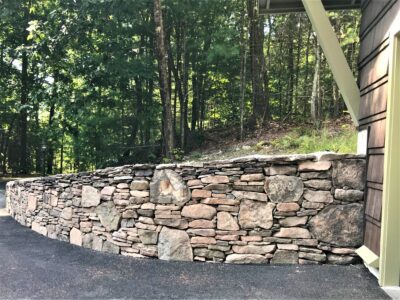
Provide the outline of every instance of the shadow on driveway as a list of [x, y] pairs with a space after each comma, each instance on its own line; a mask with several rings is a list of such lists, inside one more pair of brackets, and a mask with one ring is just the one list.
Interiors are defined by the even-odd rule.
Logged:
[[384, 299], [389, 297], [379, 288], [375, 278], [361, 265], [355, 266], [334, 266], [330, 265], [312, 266], [237, 265], [202, 263], [170, 262], [147, 259], [137, 259], [101, 253], [46, 238], [20, 225], [10, 217], [0, 217], [0, 298], [129, 298], [169, 299], [174, 298], [263, 298], [286, 299], [290, 298], [359, 299]]

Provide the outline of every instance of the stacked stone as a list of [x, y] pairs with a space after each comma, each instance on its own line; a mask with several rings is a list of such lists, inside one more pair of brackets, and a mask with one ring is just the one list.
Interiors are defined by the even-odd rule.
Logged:
[[130, 165], [89, 172], [12, 182], [7, 185], [7, 206], [14, 218], [19, 222], [46, 236], [96, 250], [136, 257], [156, 257], [167, 260], [208, 261], [234, 263], [259, 263], [318, 264], [322, 263], [347, 264], [359, 261], [353, 250], [362, 244], [365, 160], [362, 156], [325, 153], [316, 155], [261, 156], [203, 163], [189, 163], [162, 165]]

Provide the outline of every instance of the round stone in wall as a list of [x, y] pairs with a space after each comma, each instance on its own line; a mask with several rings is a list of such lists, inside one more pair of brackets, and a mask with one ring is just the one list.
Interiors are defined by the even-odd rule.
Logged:
[[342, 247], [356, 247], [361, 246], [363, 239], [363, 204], [354, 203], [353, 204], [341, 205], [332, 205], [325, 208], [317, 215], [310, 220], [309, 224], [309, 228], [313, 236], [320, 241]]
[[164, 169], [166, 170], [156, 170], [156, 171], [150, 184], [150, 201], [154, 203], [163, 204], [174, 204], [179, 206], [183, 206], [190, 198], [190, 192], [187, 186], [179, 174], [172, 170]]
[[299, 177], [291, 176], [277, 175], [279, 176], [272, 176], [266, 179], [264, 187], [266, 193], [271, 201], [276, 203], [285, 202], [297, 202], [303, 194], [304, 186], [303, 181]]

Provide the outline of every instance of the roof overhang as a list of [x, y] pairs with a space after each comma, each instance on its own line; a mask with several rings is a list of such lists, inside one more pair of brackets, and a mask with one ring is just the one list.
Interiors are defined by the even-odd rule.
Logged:
[[[298, 12], [305, 11], [304, 4], [303, 6], [302, 0], [259, 0], [259, 10], [261, 14], [270, 13], [279, 13]], [[355, 9], [359, 9], [361, 6], [361, 0], [322, 0], [325, 10], [334, 10]], [[310, 1], [316, 1], [314, 0], [307, 0]]]

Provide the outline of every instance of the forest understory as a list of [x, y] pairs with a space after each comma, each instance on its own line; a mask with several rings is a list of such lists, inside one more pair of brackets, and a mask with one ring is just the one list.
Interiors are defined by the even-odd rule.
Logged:
[[188, 161], [217, 160], [257, 154], [262, 155], [295, 154], [300, 154], [324, 151], [330, 151], [340, 153], [355, 153], [357, 145], [357, 131], [349, 117], [344, 117], [333, 120], [328, 120], [324, 122], [322, 128], [318, 130], [310, 123], [289, 122], [285, 123], [275, 122], [271, 122], [266, 126], [247, 133], [244, 139], [240, 141], [239, 132], [239, 126], [215, 128], [204, 133], [202, 146], [194, 150], [187, 155], [183, 156], [183, 160]]

